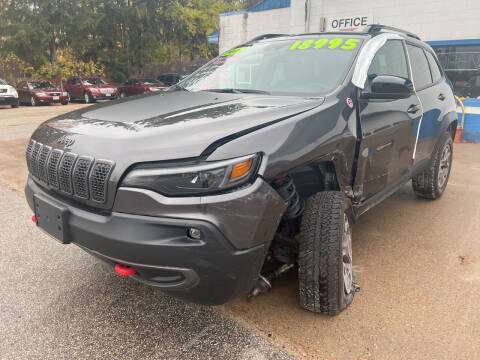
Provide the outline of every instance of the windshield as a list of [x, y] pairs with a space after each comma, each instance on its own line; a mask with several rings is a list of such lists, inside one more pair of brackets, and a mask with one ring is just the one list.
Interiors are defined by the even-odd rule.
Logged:
[[4, 80], [0, 79], [0, 85], [7, 85], [7, 84]]
[[140, 79], [140, 82], [146, 85], [159, 85], [160, 83], [159, 81], [152, 79]]
[[83, 84], [88, 86], [89, 85], [103, 85], [108, 84], [105, 81], [100, 78], [89, 78], [87, 79], [83, 79]]
[[358, 50], [361, 46], [362, 39], [344, 35], [325, 36], [305, 35], [304, 38], [294, 38], [249, 44], [228, 51], [216, 58], [182, 81], [179, 85], [189, 91], [249, 92], [257, 92], [277, 94], [312, 95], [326, 93], [334, 89], [343, 79]]
[[54, 89], [57, 87], [48, 81], [36, 81], [34, 82], [30, 82], [29, 85], [30, 89]]

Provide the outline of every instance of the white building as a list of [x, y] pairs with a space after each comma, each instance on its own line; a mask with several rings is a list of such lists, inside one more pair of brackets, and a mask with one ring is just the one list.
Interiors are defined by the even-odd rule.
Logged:
[[362, 24], [381, 24], [401, 28], [417, 34], [425, 41], [452, 41], [474, 39], [480, 44], [480, 0], [363, 0], [265, 0], [252, 9], [230, 13], [220, 15], [220, 25], [219, 48], [221, 52], [247, 41], [259, 35], [269, 33], [278, 33], [293, 34], [298, 33], [332, 31], [354, 28]]
[[363, 25], [376, 24], [386, 25], [406, 30], [420, 36], [422, 40], [428, 42], [435, 50], [458, 95], [476, 98], [480, 98], [480, 0], [305, 0], [264, 0], [251, 9], [220, 15], [219, 42], [220, 53], [234, 47], [262, 34], [299, 34], [309, 32], [315, 33], [330, 31], [353, 31]]

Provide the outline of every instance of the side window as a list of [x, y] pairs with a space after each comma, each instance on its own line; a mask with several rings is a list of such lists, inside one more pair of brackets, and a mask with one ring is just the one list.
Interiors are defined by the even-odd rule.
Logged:
[[366, 87], [367, 91], [370, 89], [371, 82], [377, 75], [389, 75], [396, 76], [408, 79], [409, 77], [406, 57], [403, 45], [401, 40], [388, 40], [383, 47], [378, 50], [373, 59], [367, 74], [368, 74]]
[[415, 46], [407, 44], [407, 48], [410, 56], [410, 60], [412, 68], [412, 72], [413, 80], [414, 85], [417, 90], [424, 88], [428, 86], [433, 82], [432, 77], [430, 72], [430, 68], [425, 54], [422, 48]]
[[429, 51], [425, 51], [430, 68], [433, 80], [434, 83], [438, 82], [442, 77], [442, 74], [437, 62], [434, 57]]
[[480, 76], [476, 76], [474, 79], [473, 84], [473, 86], [478, 87], [480, 87]]

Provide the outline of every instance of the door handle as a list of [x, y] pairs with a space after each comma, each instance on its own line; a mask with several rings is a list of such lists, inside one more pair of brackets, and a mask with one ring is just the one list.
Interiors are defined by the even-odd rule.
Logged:
[[446, 97], [445, 97], [443, 93], [441, 93], [438, 95], [438, 99], [442, 101], [444, 101]]
[[419, 111], [421, 109], [416, 105], [411, 105], [407, 110], [407, 112], [413, 114]]

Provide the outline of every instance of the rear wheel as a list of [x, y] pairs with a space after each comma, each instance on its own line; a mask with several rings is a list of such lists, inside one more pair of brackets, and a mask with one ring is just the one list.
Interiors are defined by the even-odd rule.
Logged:
[[18, 108], [19, 106], [19, 102], [18, 101], [10, 106], [13, 108]]
[[448, 183], [448, 181], [451, 169], [453, 152], [453, 142], [450, 133], [446, 132], [443, 136], [442, 140], [433, 157], [430, 167], [421, 173], [412, 178], [412, 187], [417, 196], [429, 199], [438, 199], [444, 192]]
[[299, 279], [300, 305], [308, 310], [329, 315], [335, 315], [350, 305], [353, 300], [355, 289], [355, 278], [352, 263], [352, 235], [349, 217], [346, 212], [345, 198], [343, 192], [333, 191], [316, 193], [307, 200], [301, 224], [301, 230], [299, 244]]

